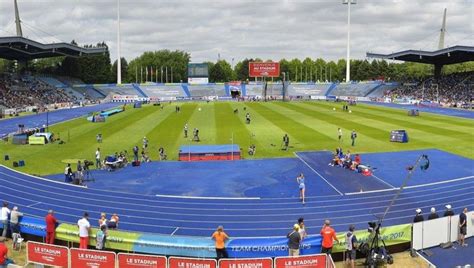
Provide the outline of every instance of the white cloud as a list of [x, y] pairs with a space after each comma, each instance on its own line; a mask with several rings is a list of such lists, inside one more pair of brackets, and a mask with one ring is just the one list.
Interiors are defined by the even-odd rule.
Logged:
[[[145, 51], [164, 49], [180, 49], [190, 52], [194, 62], [216, 60], [219, 52], [222, 58], [240, 60], [246, 57], [258, 57], [266, 59], [321, 57], [327, 60], [334, 60], [345, 57], [346, 37], [347, 7], [337, 0], [199, 0], [121, 0], [122, 55], [130, 60]], [[364, 58], [367, 51], [388, 53], [393, 51], [413, 48], [431, 50], [436, 48], [443, 9], [448, 8], [446, 45], [460, 44], [474, 45], [474, 0], [435, 1], [417, 0], [360, 0], [352, 8], [351, 54], [353, 58]], [[61, 40], [69, 43], [73, 38], [81, 45], [104, 41], [110, 46], [112, 58], [116, 59], [116, 0], [18, 0], [22, 19], [24, 35], [36, 40], [46, 42]], [[12, 0], [0, 0], [0, 35], [12, 35], [15, 30]]]

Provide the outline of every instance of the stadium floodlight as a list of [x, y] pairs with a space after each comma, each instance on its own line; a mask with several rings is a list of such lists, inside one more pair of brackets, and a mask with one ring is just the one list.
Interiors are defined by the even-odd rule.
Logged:
[[348, 27], [347, 36], [347, 47], [346, 66], [346, 83], [349, 83], [350, 81], [350, 20], [351, 8], [350, 10], [351, 5], [356, 4], [356, 0], [343, 0], [343, 4], [347, 4], [348, 8], [348, 16], [347, 23]]
[[121, 81], [121, 61], [120, 42], [120, 0], [117, 0], [117, 83], [119, 86], [122, 82]]

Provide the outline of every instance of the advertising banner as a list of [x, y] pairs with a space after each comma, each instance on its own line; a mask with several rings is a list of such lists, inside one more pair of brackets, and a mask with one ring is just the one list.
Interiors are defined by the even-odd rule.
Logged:
[[28, 241], [27, 244], [27, 262], [32, 263], [50, 266], [61, 267], [68, 268], [69, 256], [69, 249], [66, 247], [52, 245]]
[[31, 145], [44, 145], [45, 143], [45, 138], [41, 136], [40, 137], [32, 136], [34, 135], [30, 136], [29, 135], [28, 142]]
[[275, 268], [326, 268], [327, 258], [326, 254], [317, 254], [315, 255], [309, 255], [294, 257], [279, 257], [275, 258]]
[[116, 264], [116, 255], [114, 252], [79, 249], [72, 248], [70, 251], [71, 255], [71, 267], [84, 267], [105, 268], [115, 268]]
[[118, 267], [121, 268], [167, 268], [167, 261], [166, 257], [162, 256], [144, 255], [139, 254], [135, 254], [119, 253], [118, 256]]
[[279, 77], [280, 75], [280, 66], [279, 62], [249, 62], [249, 76], [252, 77]]
[[[271, 238], [241, 238], [231, 239], [226, 246], [230, 258], [259, 258], [264, 257], [287, 256], [289, 250], [287, 244], [289, 240], [285, 237]], [[321, 235], [316, 235], [314, 236], [309, 236], [302, 241], [300, 247], [300, 254], [304, 255], [320, 253], [321, 249]]]
[[[106, 244], [106, 248], [117, 250], [139, 252], [141, 253], [163, 255], [174, 255], [190, 257], [212, 258], [216, 257], [214, 241], [207, 237], [196, 237], [174, 236], [147, 234], [114, 230], [109, 230], [109, 234]], [[270, 237], [268, 238], [238, 238], [230, 239], [226, 246], [230, 258], [259, 258], [283, 256], [288, 256], [287, 237]], [[393, 245], [411, 241], [411, 224], [395, 226], [387, 227], [381, 229], [381, 236], [387, 245]], [[302, 241], [300, 248], [300, 255], [318, 254], [321, 249], [321, 235], [315, 235], [309, 236]], [[78, 227], [70, 224], [60, 224], [56, 231], [57, 239], [72, 242], [79, 243]], [[341, 252], [345, 250], [344, 237], [345, 233], [341, 233], [337, 235], [341, 242], [334, 245], [333, 252]], [[39, 233], [40, 236], [44, 236], [44, 220], [42, 224], [35, 227], [31, 224], [27, 225], [31, 233]], [[360, 230], [355, 233], [360, 243], [366, 242], [369, 238], [368, 230]], [[95, 245], [95, 234], [98, 230], [93, 228], [91, 232], [90, 246]], [[22, 220], [22, 232], [26, 230]]]
[[44, 219], [26, 217], [22, 217], [22, 219], [20, 223], [20, 229], [21, 233], [25, 233], [37, 236], [44, 237], [46, 236], [46, 228]]
[[[108, 234], [105, 246], [106, 248], [110, 248], [116, 250], [128, 251], [132, 251], [133, 246], [141, 235], [142, 234], [132, 232], [128, 232], [113, 230], [108, 230]], [[56, 230], [56, 238], [60, 240], [72, 242], [79, 243], [79, 233], [77, 225], [65, 224], [60, 224]], [[99, 229], [96, 228], [91, 228], [90, 234], [89, 245], [94, 246], [96, 243], [95, 239], [95, 235]]]
[[[380, 233], [381, 237], [384, 241], [387, 246], [409, 242], [411, 241], [412, 231], [411, 224], [405, 224], [403, 225], [399, 225], [381, 228]], [[355, 232], [356, 237], [359, 245], [373, 239], [373, 235], [366, 230], [360, 230]], [[337, 252], [341, 252], [345, 251], [345, 233], [340, 233], [336, 235], [341, 243], [335, 243], [332, 251], [333, 253]]]
[[170, 257], [169, 260], [169, 264], [168, 268], [186, 268], [190, 267], [209, 268], [217, 268], [217, 264], [216, 260], [212, 259], [202, 259], [186, 258]]
[[273, 268], [273, 262], [271, 258], [263, 258], [259, 259], [255, 258], [256, 259], [221, 259], [219, 262], [219, 268], [233, 268], [248, 267], [269, 268]]

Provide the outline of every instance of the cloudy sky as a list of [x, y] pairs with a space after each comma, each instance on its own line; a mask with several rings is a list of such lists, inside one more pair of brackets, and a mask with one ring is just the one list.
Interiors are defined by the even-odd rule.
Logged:
[[[191, 53], [192, 62], [215, 61], [219, 56], [229, 61], [234, 57], [236, 62], [246, 57], [278, 60], [284, 58], [322, 57], [328, 61], [346, 57], [347, 6], [342, 4], [342, 0], [140, 0], [120, 0], [121, 12], [122, 56], [130, 60], [146, 51], [165, 49], [179, 49]], [[408, 48], [432, 50], [437, 47], [443, 9], [447, 8], [447, 23], [446, 46], [455, 44], [474, 45], [474, 0], [358, 0], [356, 5], [351, 6], [352, 20], [351, 58], [364, 59], [366, 51], [387, 53]], [[18, 0], [24, 35], [40, 42], [69, 42], [74, 38], [80, 45], [105, 41], [111, 49], [112, 59], [116, 59], [116, 22], [117, 0]], [[0, 0], [0, 36], [15, 35], [13, 0]]]

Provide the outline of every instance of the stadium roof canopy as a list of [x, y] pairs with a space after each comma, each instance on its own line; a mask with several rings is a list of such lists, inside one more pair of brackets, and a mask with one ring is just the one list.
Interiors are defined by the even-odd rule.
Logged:
[[0, 58], [11, 60], [30, 60], [40, 58], [44, 58], [62, 56], [66, 56], [77, 57], [85, 55], [92, 55], [101, 54], [106, 52], [106, 48], [85, 48], [67, 43], [61, 43], [43, 44], [23, 37], [15, 36], [10, 37], [0, 37]]
[[389, 54], [385, 54], [371, 53], [367, 52], [367, 57], [372, 58], [388, 59], [395, 60], [399, 60], [409, 62], [414, 62], [437, 65], [439, 66], [460, 63], [470, 61], [474, 61], [474, 47], [470, 46], [455, 46], [451, 47], [433, 51], [411, 50], [407, 50], [393, 53]]

